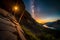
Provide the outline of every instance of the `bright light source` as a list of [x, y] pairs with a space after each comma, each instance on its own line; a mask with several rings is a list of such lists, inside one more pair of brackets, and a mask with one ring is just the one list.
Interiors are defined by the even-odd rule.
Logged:
[[13, 6], [12, 10], [15, 12], [18, 12], [19, 11], [19, 7], [17, 6]]
[[18, 10], [18, 7], [16, 6], [13, 8], [16, 10]]

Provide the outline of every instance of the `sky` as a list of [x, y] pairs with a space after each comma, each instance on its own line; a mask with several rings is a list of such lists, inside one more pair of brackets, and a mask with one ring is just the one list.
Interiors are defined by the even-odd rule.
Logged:
[[60, 20], [60, 1], [58, 0], [23, 0], [26, 7], [26, 9], [32, 16], [37, 22], [42, 23], [50, 22], [58, 20]]

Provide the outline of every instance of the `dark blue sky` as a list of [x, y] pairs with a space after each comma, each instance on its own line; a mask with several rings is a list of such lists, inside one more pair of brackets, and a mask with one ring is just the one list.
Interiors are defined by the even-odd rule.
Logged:
[[23, 0], [26, 7], [26, 10], [30, 12], [31, 13], [30, 9], [31, 11], [31, 0]]
[[32, 11], [31, 7], [33, 6], [31, 3], [33, 2], [34, 4], [34, 9], [35, 13], [34, 12], [35, 17], [39, 18], [37, 19], [46, 20], [51, 20], [49, 21], [54, 20], [54, 21], [60, 19], [60, 1], [58, 0], [34, 0], [34, 2], [32, 0], [23, 0], [25, 4], [26, 8], [26, 10], [28, 10], [32, 16], [32, 12], [31, 9]]

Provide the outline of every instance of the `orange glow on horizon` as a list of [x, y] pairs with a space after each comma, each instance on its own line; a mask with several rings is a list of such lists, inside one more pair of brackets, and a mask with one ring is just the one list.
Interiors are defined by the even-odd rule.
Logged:
[[43, 20], [38, 18], [34, 19], [39, 23], [43, 24], [48, 22], [52, 22], [56, 20]]
[[39, 23], [45, 24], [43, 23], [46, 23], [42, 20], [39, 19], [35, 20]]

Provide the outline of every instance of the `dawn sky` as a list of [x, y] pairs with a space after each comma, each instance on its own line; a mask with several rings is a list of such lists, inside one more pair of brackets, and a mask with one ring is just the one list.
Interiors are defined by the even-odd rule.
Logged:
[[[25, 4], [26, 8], [26, 10], [28, 10], [31, 15], [34, 16], [34, 20], [35, 18], [38, 22], [42, 23], [40, 22], [45, 22], [54, 21], [60, 19], [60, 1], [58, 0], [34, 0], [34, 3], [33, 0], [23, 0]], [[33, 14], [32, 11], [32, 10], [34, 10], [34, 15], [31, 14]], [[34, 6], [34, 8], [32, 9], [31, 7]], [[33, 1], [34, 4], [32, 4]]]

